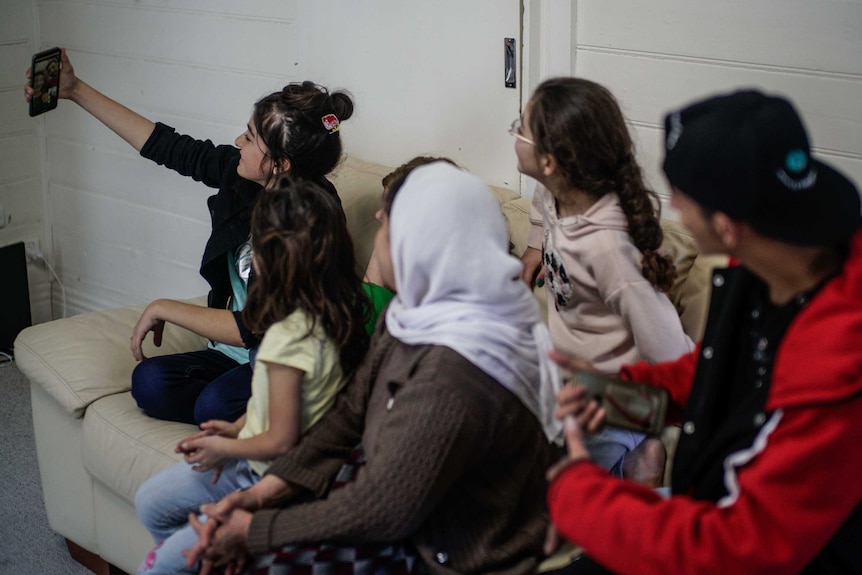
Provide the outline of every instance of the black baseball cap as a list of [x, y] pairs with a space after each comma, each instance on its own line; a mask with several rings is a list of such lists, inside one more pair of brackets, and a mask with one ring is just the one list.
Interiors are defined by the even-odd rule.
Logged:
[[837, 245], [846, 241], [859, 229], [862, 220], [858, 190], [850, 180], [832, 167], [811, 157], [809, 140], [801, 119], [789, 100], [749, 90], [709, 98], [689, 105], [665, 116], [665, 156], [662, 168], [671, 184], [706, 208], [745, 222], [763, 234], [793, 244], [811, 246]]

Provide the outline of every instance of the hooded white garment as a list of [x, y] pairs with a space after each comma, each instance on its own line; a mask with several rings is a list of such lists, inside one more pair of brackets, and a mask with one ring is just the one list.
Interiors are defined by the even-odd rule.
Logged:
[[553, 441], [561, 435], [561, 424], [552, 416], [560, 383], [558, 371], [547, 355], [551, 347], [549, 334], [539, 315], [537, 303], [527, 287], [519, 278], [522, 263], [508, 253], [508, 235], [503, 215], [495, 196], [480, 179], [447, 163], [439, 162], [412, 170], [395, 197], [389, 221], [392, 262], [397, 294], [385, 313], [387, 328], [395, 338], [409, 345], [428, 344], [446, 346], [460, 354], [517, 396], [538, 418], [548, 438]]

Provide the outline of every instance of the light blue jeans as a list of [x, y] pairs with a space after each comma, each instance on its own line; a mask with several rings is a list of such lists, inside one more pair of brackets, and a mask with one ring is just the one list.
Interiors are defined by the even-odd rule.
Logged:
[[213, 472], [195, 472], [190, 465], [184, 462], [177, 463], [147, 480], [136, 493], [135, 506], [140, 520], [151, 534], [157, 546], [147, 555], [138, 570], [139, 574], [155, 575], [198, 572], [199, 566], [189, 569], [185, 567], [186, 559], [182, 551], [193, 547], [197, 540], [197, 534], [188, 523], [188, 515], [199, 511], [201, 505], [219, 500], [235, 491], [250, 487], [259, 481], [260, 477], [251, 468], [246, 460], [232, 460], [225, 465], [217, 484], [211, 484]]
[[592, 459], [599, 466], [610, 471], [617, 476], [622, 477], [622, 466], [626, 454], [635, 449], [645, 438], [644, 434], [623, 429], [606, 427], [602, 431], [588, 437], [586, 441], [586, 445]]

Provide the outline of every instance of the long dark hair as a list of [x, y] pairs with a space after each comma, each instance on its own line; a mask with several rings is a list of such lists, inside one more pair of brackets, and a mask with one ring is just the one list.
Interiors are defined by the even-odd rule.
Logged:
[[[267, 156], [276, 167], [285, 159], [291, 162], [290, 175], [295, 178], [318, 180], [333, 170], [340, 160], [342, 153], [342, 144], [339, 131], [340, 123], [350, 118], [354, 110], [354, 103], [349, 93], [344, 91], [329, 92], [326, 88], [309, 81], [287, 84], [282, 90], [263, 97], [255, 105], [252, 117], [252, 122], [259, 137], [268, 150]], [[277, 178], [283, 177], [277, 171], [267, 170], [266, 188]], [[334, 115], [337, 123], [333, 124], [330, 115]]]
[[663, 233], [659, 222], [660, 206], [657, 194], [645, 185], [641, 169], [635, 158], [634, 146], [618, 103], [611, 93], [601, 85], [581, 78], [564, 77], [546, 80], [538, 86], [530, 101], [529, 122], [537, 153], [552, 155], [570, 184], [597, 199], [612, 190], [618, 195], [621, 207], [627, 218], [629, 234], [634, 244], [642, 253], [642, 275], [660, 291], [669, 292], [677, 273], [672, 260], [658, 252], [663, 240]]
[[328, 337], [340, 348], [340, 362], [344, 373], [351, 373], [365, 355], [369, 340], [365, 325], [370, 304], [357, 274], [353, 246], [340, 205], [332, 195], [313, 182], [283, 179], [278, 188], [260, 195], [252, 215], [252, 238], [254, 257], [257, 263], [255, 282], [251, 284], [246, 305], [242, 313], [244, 322], [255, 333], [262, 334], [272, 325], [300, 308], [315, 322], [319, 321]]

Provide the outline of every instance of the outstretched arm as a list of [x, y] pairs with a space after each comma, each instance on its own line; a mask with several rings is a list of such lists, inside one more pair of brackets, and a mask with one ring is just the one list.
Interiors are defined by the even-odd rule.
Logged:
[[[58, 95], [59, 98], [72, 100], [121, 137], [139, 152], [154, 129], [154, 123], [101, 93], [75, 76], [74, 69], [68, 57], [65, 48], [61, 50], [61, 64]], [[28, 84], [25, 88], [25, 98], [29, 103], [33, 94], [33, 89]], [[31, 77], [32, 71], [27, 69], [27, 79]]]

